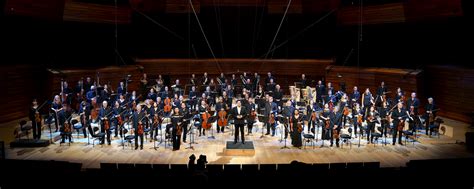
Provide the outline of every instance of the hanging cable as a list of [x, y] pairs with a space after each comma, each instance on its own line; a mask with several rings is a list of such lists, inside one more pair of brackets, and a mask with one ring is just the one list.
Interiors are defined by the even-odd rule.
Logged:
[[309, 25], [305, 28], [289, 38], [283, 42], [278, 45], [275, 46], [271, 49], [265, 54], [264, 54], [257, 58], [260, 59], [264, 57], [268, 56], [268, 54], [285, 45], [290, 41], [294, 39], [319, 23], [330, 15], [338, 9], [334, 9], [322, 17], [320, 18], [316, 21]]
[[184, 37], [181, 36], [175, 32], [161, 24], [147, 15], [136, 9], [132, 7], [132, 9], [149, 20], [162, 28], [167, 31], [174, 36], [180, 39], [181, 40], [185, 40]]
[[217, 7], [215, 1], [216, 0], [213, 0], [214, 6], [215, 15], [217, 27], [218, 27], [220, 42], [222, 54], [223, 57], [225, 57], [225, 53], [224, 48], [223, 38], [221, 24], [222, 24], [221, 17], [220, 4], [220, 0], [218, 0]]
[[209, 42], [205, 33], [198, 17], [193, 5], [192, 0], [189, 0], [190, 5], [197, 21], [204, 38], [206, 42], [214, 60], [215, 61], [218, 68], [219, 72], [222, 72], [222, 70], [218, 61], [217, 60], [215, 55]]
[[272, 47], [274, 44], [277, 38], [282, 25], [286, 17], [288, 11], [292, 1], [293, 0], [289, 0], [285, 11], [278, 28], [276, 33], [274, 37], [267, 53], [266, 54], [264, 59], [266, 59], [272, 48]]

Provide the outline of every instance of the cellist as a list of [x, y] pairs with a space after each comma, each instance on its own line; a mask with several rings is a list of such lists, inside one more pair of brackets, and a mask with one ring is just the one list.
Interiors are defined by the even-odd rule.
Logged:
[[[202, 119], [202, 116], [206, 113], [208, 113], [208, 107], [205, 100], [201, 100], [201, 105], [199, 107], [199, 112], [201, 116]], [[203, 125], [201, 124], [198, 129], [199, 129], [199, 136], [201, 136], [201, 134], [205, 136], [205, 129], [201, 126]], [[200, 122], [202, 123], [202, 121]]]
[[[218, 97], [218, 103], [216, 103], [216, 107], [215, 108], [216, 112], [218, 112], [218, 116], [219, 120], [223, 120], [228, 118], [226, 118], [227, 113], [226, 110], [227, 108], [225, 103], [223, 103], [223, 99], [222, 96], [220, 97]], [[218, 124], [216, 125], [217, 133], [223, 132], [221, 133], [224, 133], [224, 130], [225, 126], [222, 126]]]

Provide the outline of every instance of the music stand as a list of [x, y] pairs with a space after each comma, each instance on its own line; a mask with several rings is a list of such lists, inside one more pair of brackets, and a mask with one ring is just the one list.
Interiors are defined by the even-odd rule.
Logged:
[[215, 135], [214, 137], [213, 133], [212, 122], [213, 124], [216, 120], [217, 122], [217, 118], [216, 116], [212, 116], [208, 119], [208, 123], [211, 123], [211, 127], [210, 128], [211, 132], [211, 136], [208, 137], [208, 139], [215, 139]]
[[[280, 148], [283, 149], [290, 149], [287, 145], [287, 138], [285, 138], [284, 141], [284, 146]], [[285, 124], [283, 124], [284, 129], [286, 129], [288, 130], [289, 133], [289, 130]], [[289, 119], [286, 120], [286, 121], [288, 124], [289, 126]], [[286, 131], [284, 130], [282, 133], [282, 137], [283, 137], [283, 133]]]

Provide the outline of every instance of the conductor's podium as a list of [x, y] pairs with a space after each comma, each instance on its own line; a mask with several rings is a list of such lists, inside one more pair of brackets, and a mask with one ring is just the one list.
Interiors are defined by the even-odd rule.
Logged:
[[224, 154], [230, 156], [254, 156], [255, 154], [255, 148], [253, 142], [254, 141], [246, 141], [244, 145], [240, 142], [239, 142], [235, 144], [234, 143], [233, 141], [227, 141], [226, 143], [226, 147], [224, 150]]

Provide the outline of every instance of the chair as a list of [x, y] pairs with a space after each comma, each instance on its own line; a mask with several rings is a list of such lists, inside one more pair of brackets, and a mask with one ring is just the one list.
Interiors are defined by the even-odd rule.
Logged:
[[77, 131], [77, 138], [79, 138], [79, 130], [84, 128], [84, 126], [80, 123], [79, 122], [79, 121], [74, 119], [74, 120], [71, 121], [72, 126], [73, 124], [73, 129]]
[[[62, 130], [60, 131], [60, 135], [65, 137], [68, 136], [70, 137], [70, 139], [68, 143], [69, 147], [71, 145], [72, 139], [72, 130], [68, 132], [66, 132]], [[76, 120], [72, 120], [70, 124], [72, 125], [77, 124], [78, 121]], [[60, 147], [62, 143], [63, 142], [60, 142]]]
[[311, 143], [312, 147], [313, 145], [313, 149], [315, 148], [315, 144], [314, 139], [315, 141], [315, 135], [311, 134], [313, 133], [309, 133], [307, 134], [303, 134], [304, 142], [304, 149], [306, 149], [306, 145], [307, 143]]
[[343, 132], [340, 136], [341, 140], [342, 138], [342, 143], [341, 148], [343, 148], [344, 144], [344, 143], [348, 143], [350, 144], [350, 148], [352, 148], [352, 141], [351, 143], [352, 135], [352, 128], [348, 128], [348, 133], [350, 134], [344, 133]]
[[437, 118], [432, 125], [429, 126], [430, 131], [433, 131], [428, 134], [430, 134], [429, 137], [431, 137], [432, 132], [436, 133], [437, 137], [440, 138], [440, 130], [439, 132], [441, 124], [441, 123], [445, 123], [444, 122], [441, 118]]
[[[20, 130], [23, 134], [23, 132], [26, 133], [27, 140], [29, 140], [29, 132], [32, 128], [32, 125], [27, 125], [26, 126], [27, 122], [26, 120], [22, 120], [22, 122], [21, 120], [19, 124], [20, 126]], [[19, 140], [21, 137], [21, 133], [18, 133], [17, 136]]]
[[[101, 133], [95, 134], [95, 131], [96, 133], [99, 129], [98, 127], [94, 127], [93, 130], [91, 126], [89, 126], [88, 129], [90, 134], [93, 138], [92, 144], [93, 142], [93, 148], [95, 144], [94, 140], [95, 141], [96, 140], [100, 140], [104, 139], [105, 135], [105, 133]], [[102, 144], [101, 144], [102, 146], [104, 145]]]

